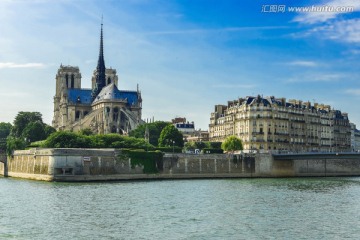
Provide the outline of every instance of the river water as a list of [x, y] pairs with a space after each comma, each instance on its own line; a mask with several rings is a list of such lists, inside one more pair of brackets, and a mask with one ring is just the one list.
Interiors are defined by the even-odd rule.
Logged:
[[207, 239], [360, 239], [360, 178], [313, 178], [196, 180], [87, 183], [53, 183], [4, 178], [0, 178], [0, 239]]

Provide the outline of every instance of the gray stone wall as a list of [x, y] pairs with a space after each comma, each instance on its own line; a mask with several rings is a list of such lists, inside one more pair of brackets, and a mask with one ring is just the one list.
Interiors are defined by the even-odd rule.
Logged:
[[222, 175], [220, 176], [230, 175], [232, 176], [237, 175], [245, 177], [249, 174], [256, 174], [256, 164], [259, 168], [263, 168], [263, 165], [267, 166], [270, 164], [261, 164], [260, 157], [259, 160], [254, 156], [218, 154], [202, 154], [198, 155], [180, 154], [165, 154], [163, 161], [163, 174], [188, 174], [211, 175]]
[[[14, 156], [8, 160], [8, 175], [14, 177], [18, 177], [42, 180], [75, 181], [145, 179], [201, 178], [253, 177], [291, 177], [314, 176], [360, 176], [360, 157], [335, 156], [335, 158], [311, 159], [311, 154], [302, 159], [291, 160], [275, 160], [271, 154], [241, 155], [213, 154], [201, 154], [197, 155], [183, 154], [165, 154], [162, 162], [162, 166], [157, 165], [160, 170], [158, 174], [144, 174], [143, 170], [143, 166], [133, 166], [131, 159], [117, 150], [113, 149], [31, 149], [29, 150], [15, 151]], [[4, 173], [4, 166], [0, 162], [0, 174]]]

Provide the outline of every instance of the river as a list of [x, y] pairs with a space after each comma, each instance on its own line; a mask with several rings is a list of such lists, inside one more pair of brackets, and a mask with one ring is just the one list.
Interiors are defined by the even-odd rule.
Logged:
[[278, 179], [236, 179], [214, 180], [137, 181], [133, 182], [73, 183], [54, 183], [23, 180], [8, 178], [0, 178], [0, 239], [205, 239], [354, 239], [360, 239], [360, 178], [300, 178]]

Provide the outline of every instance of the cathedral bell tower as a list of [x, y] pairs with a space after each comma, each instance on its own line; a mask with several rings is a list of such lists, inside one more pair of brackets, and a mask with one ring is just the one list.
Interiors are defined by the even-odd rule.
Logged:
[[101, 27], [100, 44], [99, 56], [96, 70], [95, 77], [95, 84], [93, 87], [91, 96], [93, 101], [100, 92], [101, 92], [102, 88], [106, 86], [106, 77], [105, 73], [106, 71], [104, 58], [103, 49], [103, 23], [101, 23]]

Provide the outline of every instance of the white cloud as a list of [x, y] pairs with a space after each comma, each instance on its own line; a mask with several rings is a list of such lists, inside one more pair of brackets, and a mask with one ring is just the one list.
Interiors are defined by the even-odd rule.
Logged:
[[285, 81], [288, 83], [293, 83], [312, 82], [332, 82], [340, 80], [342, 78], [344, 78], [344, 75], [340, 74], [332, 73], [334, 74], [326, 74], [319, 73], [315, 74], [305, 74], [301, 76], [294, 77], [287, 80]]
[[293, 34], [294, 37], [305, 37], [314, 36], [320, 38], [332, 40], [341, 42], [350, 43], [360, 43], [360, 19], [350, 19], [348, 20], [342, 20], [330, 22], [323, 25], [317, 26], [305, 32], [298, 34]]
[[287, 63], [287, 65], [294, 66], [310, 67], [315, 67], [319, 65], [316, 62], [310, 61], [296, 60], [298, 61], [294, 61]]
[[354, 95], [360, 96], [360, 89], [349, 89], [345, 91], [345, 92], [349, 94]]
[[45, 64], [41, 63], [20, 63], [22, 64], [10, 62], [0, 62], [0, 69], [5, 68], [42, 68], [46, 66]]
[[316, 28], [312, 31], [317, 34], [320, 34], [326, 38], [350, 43], [360, 43], [360, 19], [352, 19], [350, 20], [346, 20], [338, 21], [332, 24], [317, 28]]
[[332, 0], [330, 1], [325, 1], [318, 5], [303, 6], [303, 12], [298, 15], [294, 18], [294, 21], [303, 23], [308, 24], [321, 23], [337, 18], [341, 14], [352, 13], [360, 10], [360, 1], [356, 0]]

